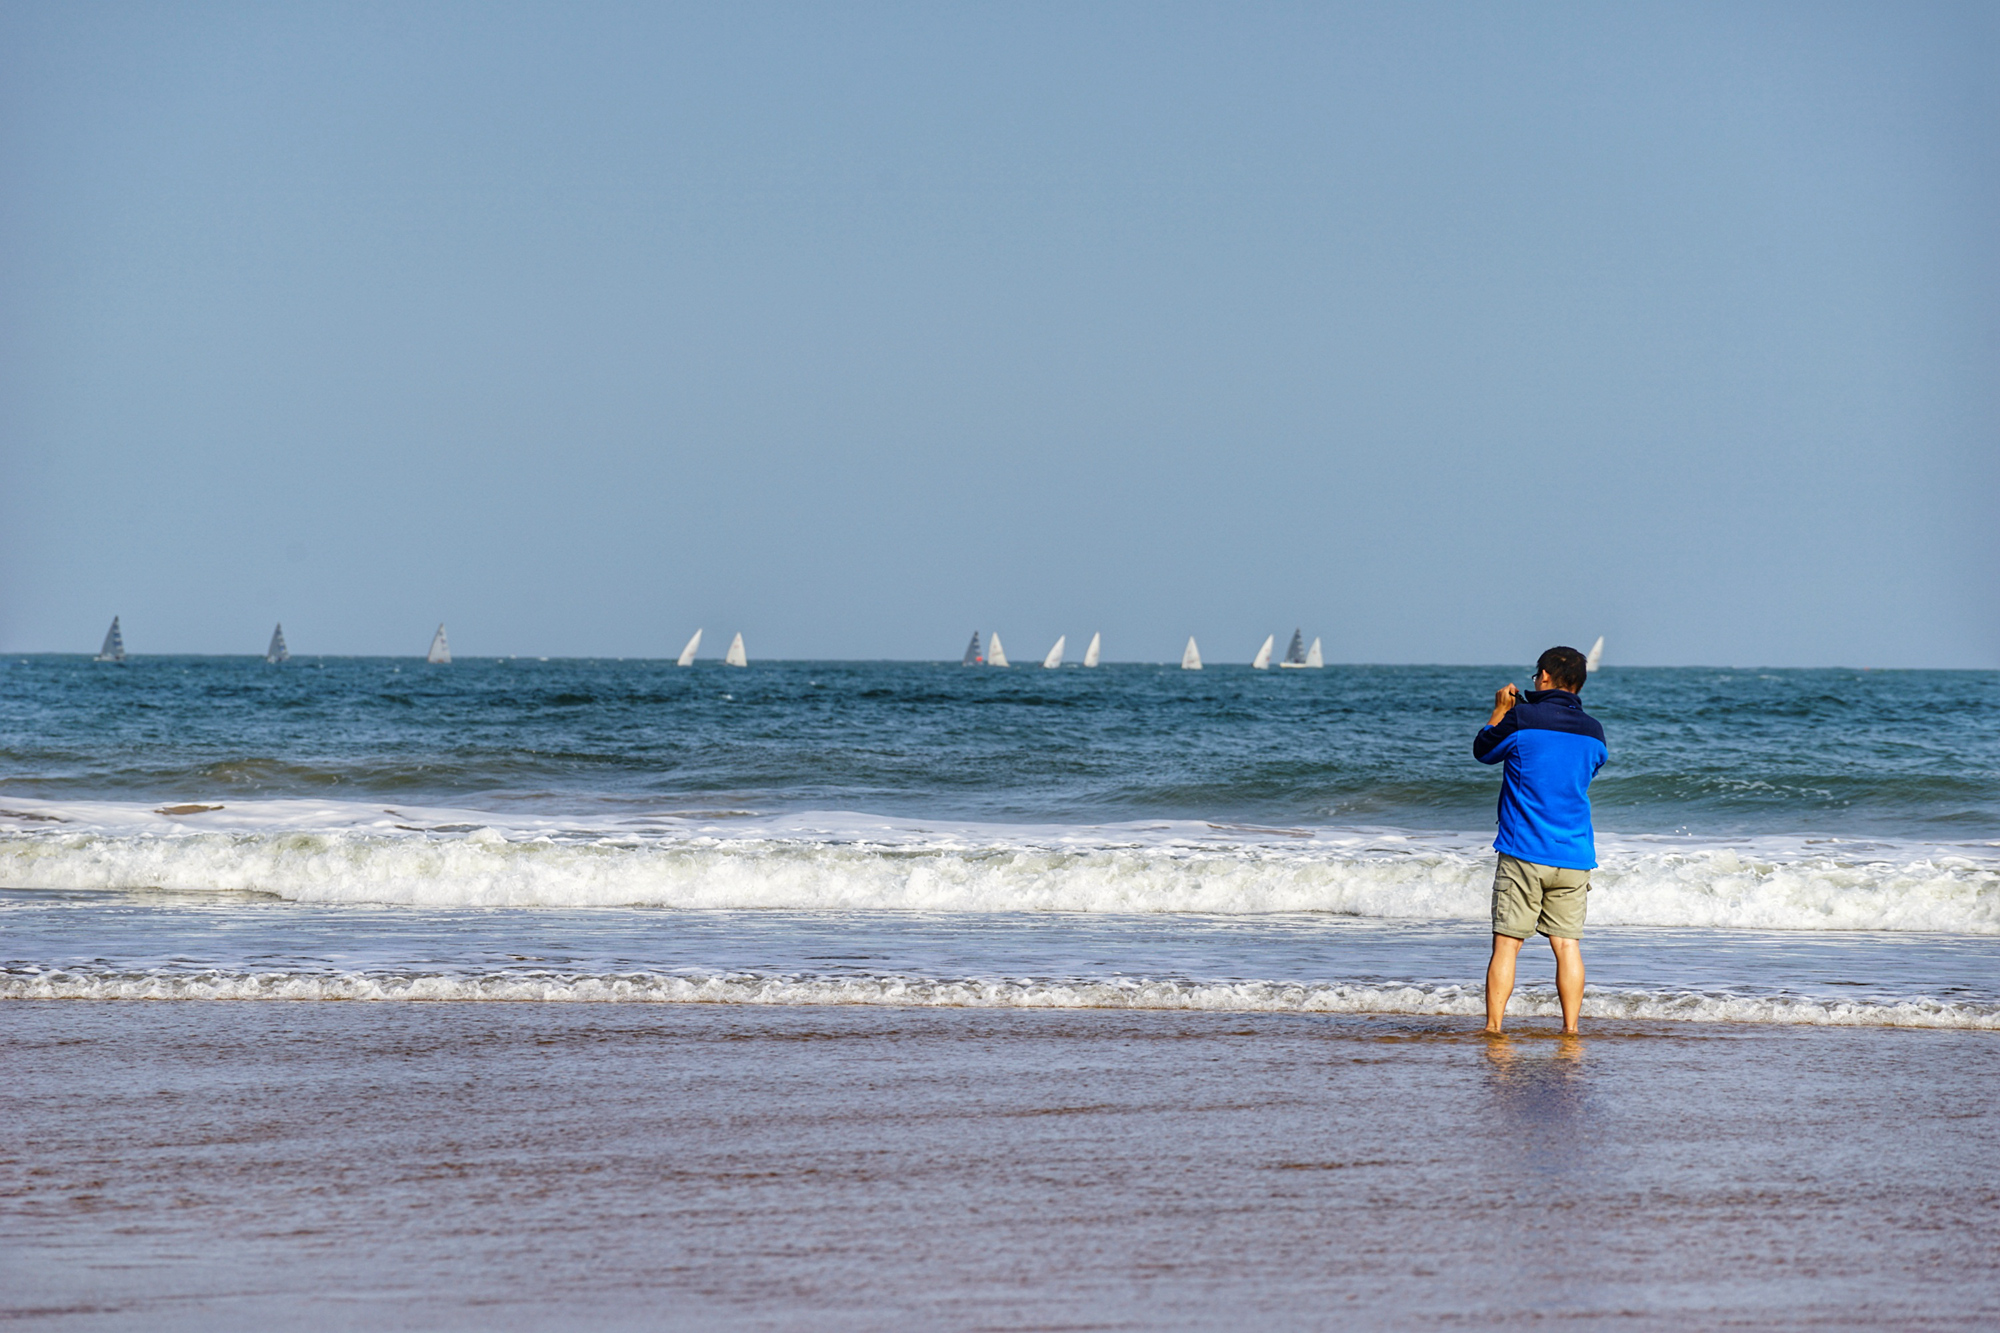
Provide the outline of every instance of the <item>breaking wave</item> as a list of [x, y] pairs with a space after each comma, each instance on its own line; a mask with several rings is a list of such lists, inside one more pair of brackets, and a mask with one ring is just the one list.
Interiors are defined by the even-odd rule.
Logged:
[[[1375, 830], [1265, 829], [1191, 823], [1026, 827], [897, 823], [854, 816], [653, 818], [642, 828], [585, 828], [456, 812], [317, 807], [317, 817], [286, 802], [244, 807], [76, 808], [60, 814], [13, 810], [0, 828], [0, 887], [255, 892], [301, 902], [464, 907], [656, 906], [666, 908], [1232, 914], [1314, 912], [1394, 919], [1477, 920], [1486, 914], [1492, 855], [1479, 837]], [[1770, 930], [1859, 930], [2000, 934], [2000, 848], [1992, 844], [1916, 845], [1763, 838], [1726, 843], [1602, 838], [1589, 915], [1593, 924]]]

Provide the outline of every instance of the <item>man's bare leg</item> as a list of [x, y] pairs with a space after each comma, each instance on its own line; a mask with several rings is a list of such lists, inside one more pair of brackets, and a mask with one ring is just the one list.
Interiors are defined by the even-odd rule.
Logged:
[[1556, 960], [1557, 986], [1563, 1019], [1563, 1034], [1577, 1034], [1585, 981], [1585, 970], [1579, 940], [1550, 936], [1550, 943]]
[[1504, 1012], [1514, 986], [1517, 956], [1523, 941], [1506, 935], [1494, 934], [1486, 982], [1486, 1033], [1497, 1035], [1502, 1032]]

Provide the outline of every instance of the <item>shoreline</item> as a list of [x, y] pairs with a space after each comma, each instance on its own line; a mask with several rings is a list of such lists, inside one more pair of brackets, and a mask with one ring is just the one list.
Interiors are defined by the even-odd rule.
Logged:
[[[1195, 1004], [980, 1003], [975, 1001], [871, 999], [800, 1001], [783, 998], [642, 998], [607, 987], [601, 994], [555, 998], [542, 994], [357, 993], [175, 994], [49, 994], [26, 988], [0, 991], [0, 1006], [39, 1005], [402, 1006], [517, 1007], [837, 1011], [853, 1010], [921, 1013], [1196, 1016], [1220, 1018], [1331, 1018], [1443, 1022], [1483, 1022], [1483, 1004], [1476, 986], [1466, 985], [1467, 998], [1450, 1010], [1379, 1007], [1237, 1007]], [[1914, 1017], [1900, 1020], [1837, 1013], [1792, 1020], [1722, 1014], [1698, 1017], [1590, 1013], [1595, 996], [1585, 997], [1585, 1035], [1625, 1035], [1616, 1029], [1688, 1029], [1855, 1030], [1982, 1033], [2000, 1033], [2000, 1015]], [[1560, 1010], [1552, 989], [1517, 987], [1509, 1012], [1510, 1022], [1558, 1021]], [[1795, 1008], [1808, 1014], [1823, 1005], [1803, 1000]], [[1516, 1012], [1525, 997], [1534, 1008]], [[1743, 1000], [1743, 1004], [1771, 1005], [1767, 1000]]]

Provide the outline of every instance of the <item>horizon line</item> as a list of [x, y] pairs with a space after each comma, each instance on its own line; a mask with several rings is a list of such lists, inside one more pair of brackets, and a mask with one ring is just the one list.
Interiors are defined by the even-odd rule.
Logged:
[[[597, 662], [659, 663], [678, 667], [678, 657], [606, 654], [548, 655], [532, 653], [457, 655], [448, 663], [429, 663], [423, 653], [292, 653], [290, 661], [408, 661], [445, 668], [462, 663], [527, 661], [540, 663]], [[999, 668], [983, 663], [969, 666], [951, 658], [801, 658], [761, 657], [736, 670], [758, 665], [940, 665], [975, 671], [1095, 670], [1105, 666], [1152, 666], [1182, 669], [1176, 660], [1104, 659], [1097, 668], [1085, 667], [1079, 662], [1064, 662], [1059, 668], [1047, 668], [1032, 660]], [[1796, 665], [1693, 663], [1675, 664], [1607, 663], [1598, 672], [1620, 670], [1845, 671], [1951, 671], [1984, 672], [2000, 671], [1999, 667], [1862, 666], [1839, 663]], [[1502, 664], [1472, 661], [1446, 662], [1335, 661], [1316, 669], [1365, 667], [1434, 668], [1487, 668]], [[166, 653], [128, 653], [125, 661], [184, 658], [266, 662], [265, 653], [170, 652]], [[0, 652], [0, 657], [77, 658], [96, 665], [96, 655], [88, 651], [15, 650]], [[1241, 668], [1281, 675], [1279, 666], [1257, 669], [1247, 662], [1204, 662], [1203, 669]], [[729, 666], [721, 656], [698, 659], [687, 666]]]

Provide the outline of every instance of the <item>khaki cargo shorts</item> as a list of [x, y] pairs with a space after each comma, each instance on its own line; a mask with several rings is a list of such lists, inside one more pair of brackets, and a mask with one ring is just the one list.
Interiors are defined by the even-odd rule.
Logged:
[[1580, 939], [1585, 922], [1590, 871], [1530, 863], [1503, 853], [1499, 854], [1492, 900], [1492, 932], [1521, 940], [1538, 933], [1554, 938]]

